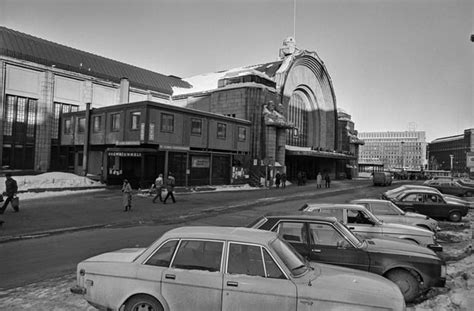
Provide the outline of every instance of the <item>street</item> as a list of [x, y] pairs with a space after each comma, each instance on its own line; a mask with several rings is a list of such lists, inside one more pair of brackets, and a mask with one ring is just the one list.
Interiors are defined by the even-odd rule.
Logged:
[[[286, 195], [275, 192], [280, 190], [273, 189], [240, 193], [193, 194], [194, 195], [180, 196], [177, 204], [158, 205], [149, 204], [149, 198], [135, 198], [139, 206], [133, 213], [124, 213], [115, 206], [105, 208], [105, 206], [115, 199], [110, 192], [89, 195], [81, 201], [81, 197], [73, 200], [66, 198], [52, 199], [52, 205], [67, 204], [75, 206], [76, 209], [102, 200], [105, 209], [110, 209], [110, 213], [114, 213], [111, 222], [114, 226], [73, 231], [33, 239], [25, 239], [0, 244], [0, 309], [6, 306], [9, 311], [31, 308], [23, 304], [31, 302], [26, 298], [19, 299], [18, 294], [21, 293], [22, 297], [36, 296], [39, 290], [45, 296], [37, 301], [34, 310], [48, 309], [51, 306], [65, 310], [83, 310], [88, 307], [79, 297], [72, 295], [63, 288], [58, 288], [58, 283], [68, 287], [73, 284], [76, 264], [89, 256], [126, 247], [146, 247], [166, 230], [183, 225], [245, 226], [258, 216], [271, 211], [295, 211], [306, 202], [343, 203], [355, 198], [379, 197], [387, 188], [373, 187], [369, 183], [361, 183], [357, 187], [344, 187], [333, 192], [316, 191], [313, 186], [293, 187]], [[120, 223], [114, 217], [132, 217], [134, 221]], [[42, 207], [34, 205], [31, 209], [36, 211]], [[160, 220], [155, 213], [162, 214], [163, 218]], [[97, 213], [101, 218], [104, 213], [101, 211]], [[145, 210], [145, 205], [152, 211]], [[54, 214], [49, 214], [48, 217], [54, 217]]]

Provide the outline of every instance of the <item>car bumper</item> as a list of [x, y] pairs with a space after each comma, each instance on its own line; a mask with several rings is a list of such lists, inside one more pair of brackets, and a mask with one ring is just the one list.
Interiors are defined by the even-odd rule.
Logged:
[[441, 252], [443, 251], [443, 247], [439, 244], [432, 244], [428, 245], [428, 248], [436, 252]]
[[88, 292], [87, 291], [86, 288], [79, 286], [76, 285], [76, 286], [70, 288], [70, 290], [73, 294], [84, 295]]

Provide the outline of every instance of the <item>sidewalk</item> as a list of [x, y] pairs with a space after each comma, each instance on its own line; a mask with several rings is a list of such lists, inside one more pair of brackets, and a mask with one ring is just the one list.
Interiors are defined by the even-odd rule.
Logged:
[[331, 188], [316, 189], [315, 182], [310, 181], [304, 186], [290, 185], [286, 189], [266, 188], [257, 188], [253, 190], [227, 191], [202, 191], [192, 192], [181, 190], [176, 193], [176, 205], [170, 201], [165, 205], [161, 203], [153, 204], [150, 196], [137, 194], [133, 196], [132, 212], [124, 213], [121, 204], [121, 193], [119, 189], [88, 190], [80, 193], [68, 191], [67, 195], [33, 200], [22, 200], [19, 213], [13, 213], [10, 206], [0, 218], [6, 222], [0, 229], [0, 243], [5, 242], [45, 236], [59, 233], [98, 228], [133, 226], [147, 224], [170, 224], [223, 211], [292, 200], [316, 193], [325, 194], [333, 194], [338, 191], [371, 186], [372, 182], [368, 180], [336, 180], [331, 183]]

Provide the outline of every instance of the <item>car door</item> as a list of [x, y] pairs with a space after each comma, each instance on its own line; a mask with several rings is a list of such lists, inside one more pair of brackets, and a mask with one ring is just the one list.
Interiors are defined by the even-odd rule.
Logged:
[[296, 250], [299, 253], [304, 257], [310, 259], [310, 249], [308, 237], [307, 229], [304, 222], [300, 221], [280, 221], [273, 231], [276, 231], [280, 237], [292, 245]]
[[222, 311], [222, 284], [223, 280], [222, 263], [224, 245], [223, 241], [191, 239], [182, 239], [179, 244], [176, 252], [169, 268], [164, 271], [162, 275], [162, 286], [161, 293], [169, 306], [170, 310], [205, 310]]
[[352, 231], [360, 236], [364, 238], [382, 237], [383, 233], [382, 226], [376, 225], [370, 218], [367, 214], [360, 210], [345, 209], [347, 216], [347, 227]]
[[418, 209], [423, 210], [423, 214], [428, 215], [431, 217], [439, 218], [448, 216], [449, 208], [447, 208], [447, 205], [443, 198], [439, 195], [434, 193], [435, 194], [429, 193], [425, 193], [423, 196], [423, 202], [418, 204]]
[[222, 310], [266, 310], [270, 311], [281, 310], [286, 310], [295, 311], [296, 307], [297, 295], [296, 286], [285, 274], [275, 259], [268, 250], [260, 245], [234, 242], [230, 242], [227, 249], [226, 272], [224, 275], [223, 288], [223, 299]]
[[367, 252], [352, 245], [350, 241], [330, 224], [326, 223], [319, 223], [316, 222], [307, 224], [309, 233], [308, 232], [310, 243], [310, 251], [309, 260], [330, 264], [338, 265], [360, 270], [368, 271], [369, 267], [369, 257]]

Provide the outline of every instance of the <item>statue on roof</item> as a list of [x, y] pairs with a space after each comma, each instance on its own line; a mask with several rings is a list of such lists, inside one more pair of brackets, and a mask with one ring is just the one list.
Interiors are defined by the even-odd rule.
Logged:
[[263, 109], [262, 113], [264, 118], [264, 121], [265, 125], [272, 125], [281, 128], [293, 128], [293, 125], [287, 121], [285, 116], [283, 114], [283, 105], [279, 104], [277, 108], [275, 105], [273, 101], [269, 101], [268, 103], [263, 105]]

